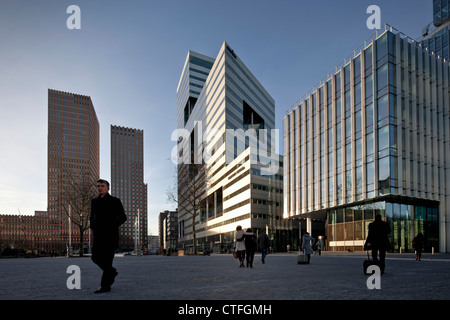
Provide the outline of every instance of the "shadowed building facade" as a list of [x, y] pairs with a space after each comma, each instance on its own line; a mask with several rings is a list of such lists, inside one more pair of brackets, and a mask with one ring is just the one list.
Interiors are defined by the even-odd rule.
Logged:
[[128, 220], [120, 227], [120, 232], [119, 249], [123, 251], [134, 251], [136, 246], [142, 249], [147, 248], [148, 243], [147, 230], [147, 184], [144, 183], [144, 134], [143, 130], [111, 125], [111, 195], [121, 199]]

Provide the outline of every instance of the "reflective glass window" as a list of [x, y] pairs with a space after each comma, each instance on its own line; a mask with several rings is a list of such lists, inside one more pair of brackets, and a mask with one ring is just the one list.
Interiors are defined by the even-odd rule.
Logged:
[[389, 147], [389, 126], [384, 126], [378, 130], [378, 151], [380, 151], [385, 149]]
[[390, 109], [389, 100], [389, 95], [384, 95], [384, 96], [378, 99], [378, 121], [379, 121], [389, 116], [389, 107]]
[[388, 82], [388, 64], [384, 64], [384, 65], [377, 69], [377, 90], [380, 90], [387, 86]]
[[376, 43], [377, 45], [377, 51], [376, 49], [377, 55], [377, 61], [381, 59], [382, 57], [386, 56], [388, 52], [387, 49], [387, 34], [384, 34], [383, 36], [378, 39]]

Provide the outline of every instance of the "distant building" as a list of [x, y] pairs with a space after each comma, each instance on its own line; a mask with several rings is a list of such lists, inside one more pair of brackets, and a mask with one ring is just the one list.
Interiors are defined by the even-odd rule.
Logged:
[[0, 253], [6, 248], [16, 249], [20, 251], [31, 252], [40, 254], [41, 252], [47, 253], [58, 250], [58, 240], [60, 232], [59, 227], [59, 220], [50, 218], [46, 211], [35, 211], [34, 216], [24, 215], [0, 215]]
[[159, 213], [159, 245], [162, 249], [166, 249], [166, 250], [170, 248], [174, 250], [178, 248], [178, 211], [171, 211], [167, 210]]
[[134, 251], [136, 245], [142, 249], [147, 247], [147, 184], [144, 183], [144, 134], [143, 130], [111, 125], [111, 195], [115, 196], [121, 199], [128, 220], [120, 227], [120, 235], [119, 246], [121, 251]]
[[159, 243], [159, 236], [155, 235], [149, 235], [148, 238], [148, 251], [150, 254], [154, 254], [159, 252], [160, 248]]

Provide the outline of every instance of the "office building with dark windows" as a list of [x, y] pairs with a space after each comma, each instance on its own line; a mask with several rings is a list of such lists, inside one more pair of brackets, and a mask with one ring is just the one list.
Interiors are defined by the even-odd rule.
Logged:
[[[80, 235], [79, 228], [74, 224], [86, 213], [85, 218], [89, 216], [88, 210], [76, 210], [81, 199], [81, 195], [89, 196], [95, 193], [96, 181], [99, 177], [99, 122], [92, 101], [89, 96], [48, 89], [48, 208], [47, 213], [49, 219], [56, 219], [59, 232], [58, 236], [52, 236], [55, 240], [55, 250], [63, 252], [68, 248], [70, 241], [73, 249], [79, 250]], [[84, 234], [84, 251], [88, 251], [89, 239], [89, 233], [87, 229]], [[72, 222], [69, 226], [69, 214], [72, 214]], [[94, 190], [88, 190], [91, 186]]]
[[133, 251], [144, 250], [147, 246], [147, 239], [147, 185], [144, 181], [144, 134], [143, 130], [111, 125], [111, 195], [115, 196], [121, 199], [128, 220], [120, 227], [119, 249], [123, 251]]
[[323, 228], [315, 234], [325, 234], [327, 250], [335, 251], [362, 250], [368, 231], [368, 225], [378, 213], [391, 225], [390, 241], [394, 252], [410, 252], [414, 250], [411, 244], [413, 237], [421, 231], [425, 237], [425, 250], [446, 252], [450, 250], [450, 149], [449, 78], [450, 66], [447, 60], [422, 46], [392, 27], [385, 25], [331, 72], [292, 107], [284, 118], [284, 217], [303, 220], [308, 231], [319, 225]]
[[[286, 245], [299, 237], [293, 234], [292, 221], [283, 221], [282, 216], [282, 171], [277, 169], [282, 167], [280, 155], [268, 150], [274, 150], [276, 137], [275, 124], [275, 102], [269, 94], [225, 41], [215, 59], [192, 51], [188, 52], [177, 89], [177, 127], [179, 132], [176, 149], [178, 165], [178, 227], [179, 247], [187, 251], [192, 250], [194, 240], [198, 250], [208, 249], [218, 252], [226, 252], [232, 249], [236, 227], [240, 224], [244, 229], [251, 228], [258, 233], [262, 230], [267, 230], [275, 250], [285, 250]], [[199, 199], [199, 203], [193, 203], [191, 199]]]

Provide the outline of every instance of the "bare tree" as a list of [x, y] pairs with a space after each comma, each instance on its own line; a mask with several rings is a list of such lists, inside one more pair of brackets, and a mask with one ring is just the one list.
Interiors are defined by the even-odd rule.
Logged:
[[189, 214], [192, 220], [193, 250], [195, 255], [197, 253], [196, 234], [196, 218], [204, 208], [204, 201], [202, 201], [202, 197], [205, 193], [207, 184], [205, 172], [205, 168], [203, 164], [180, 164], [178, 167], [178, 171], [177, 178], [172, 187], [167, 190], [167, 196], [169, 201], [177, 204], [179, 213], [185, 212]]
[[90, 227], [89, 223], [91, 208], [91, 200], [97, 196], [96, 185], [96, 181], [90, 175], [81, 173], [77, 175], [75, 171], [66, 172], [66, 181], [64, 184], [64, 189], [61, 193], [58, 202], [63, 210], [64, 214], [69, 218], [70, 223], [78, 227], [79, 235], [79, 240], [80, 256], [83, 256], [84, 236], [85, 231]]

